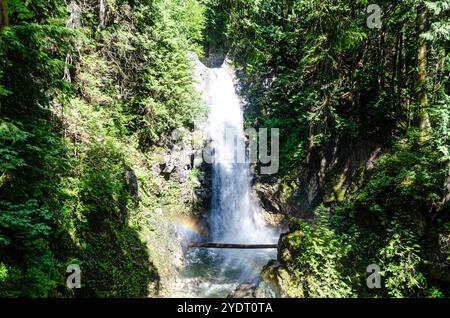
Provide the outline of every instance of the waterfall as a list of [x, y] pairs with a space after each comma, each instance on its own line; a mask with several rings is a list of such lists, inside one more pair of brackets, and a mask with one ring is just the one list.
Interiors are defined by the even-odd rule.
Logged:
[[[208, 214], [209, 238], [194, 235], [188, 239], [193, 240], [206, 239], [218, 243], [240, 243], [244, 244], [261, 243], [277, 243], [279, 232], [266, 226], [259, 207], [252, 194], [251, 181], [252, 175], [249, 164], [246, 160], [246, 138], [244, 132], [243, 113], [240, 101], [235, 89], [234, 80], [234, 72], [226, 61], [220, 68], [206, 68], [199, 60], [195, 58], [199, 89], [202, 93], [209, 108], [209, 115], [206, 129], [211, 140], [212, 174], [212, 197], [211, 208]], [[247, 250], [233, 249], [193, 249], [187, 251], [185, 257], [185, 265], [177, 284], [173, 297], [227, 297], [241, 282], [257, 282], [263, 267], [272, 258], [276, 258], [276, 250], [272, 249]]]
[[210, 212], [209, 221], [211, 229], [212, 239], [217, 242], [238, 243], [259, 243], [272, 242], [275, 234], [266, 225], [255, 202], [252, 198], [250, 185], [251, 175], [246, 158], [245, 139], [243, 124], [243, 114], [240, 101], [236, 93], [233, 78], [233, 71], [225, 61], [221, 68], [209, 69], [206, 80], [206, 96], [210, 109], [209, 122], [210, 136], [212, 141], [213, 155], [213, 162], [212, 207]]

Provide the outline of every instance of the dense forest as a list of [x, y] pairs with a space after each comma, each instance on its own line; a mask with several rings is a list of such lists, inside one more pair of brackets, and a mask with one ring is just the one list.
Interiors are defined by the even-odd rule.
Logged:
[[[170, 278], [176, 274], [167, 263], [173, 250], [166, 225], [181, 216], [199, 216], [208, 206], [200, 208], [194, 192], [201, 170], [193, 167], [186, 178], [157, 170], [174, 141], [172, 131], [178, 127], [192, 132], [196, 121], [205, 117], [208, 112], [194, 81], [195, 55], [209, 67], [219, 67], [226, 56], [231, 60], [239, 81], [238, 92], [243, 101], [246, 127], [280, 128], [280, 171], [274, 175], [256, 174], [253, 183], [265, 209], [281, 216], [288, 229], [279, 239], [277, 260], [269, 262], [260, 275], [283, 297], [450, 297], [450, 1], [397, 0], [393, 1], [281, 0], [0, 0], [0, 297], [140, 297], [169, 295]], [[66, 267], [78, 263], [82, 269], [82, 289], [66, 288]], [[381, 269], [382, 288], [367, 288], [368, 265], [375, 264]]]
[[[356, 296], [433, 297], [448, 295], [449, 269], [449, 205], [450, 195], [449, 162], [449, 70], [450, 3], [446, 1], [377, 1], [382, 11], [380, 29], [369, 26], [371, 9], [366, 1], [261, 1], [257, 3], [237, 6], [230, 18], [228, 33], [243, 79], [243, 94], [247, 97], [249, 121], [257, 125], [282, 128], [281, 163], [285, 199], [301, 200], [300, 194], [315, 190], [324, 193], [309, 206], [308, 222], [299, 222], [295, 216], [302, 216], [307, 209], [302, 204], [294, 215], [291, 233], [284, 238], [281, 249], [285, 264], [292, 277], [287, 295], [302, 297], [352, 297]], [[380, 290], [367, 290], [365, 269], [370, 264], [378, 264], [383, 272], [384, 288]], [[310, 189], [307, 185], [315, 182], [319, 185]], [[370, 161], [376, 158], [373, 169]]]
[[[71, 296], [74, 292], [66, 288], [66, 267], [70, 264], [81, 264], [85, 268], [81, 296], [148, 296], [150, 284], [158, 282], [158, 274], [136, 230], [145, 222], [143, 214], [158, 203], [148, 162], [152, 160], [149, 146], [161, 147], [170, 140], [170, 129], [190, 124], [193, 115], [202, 111], [202, 105], [194, 93], [187, 50], [198, 50], [204, 21], [200, 5], [195, 1], [19, 1], [6, 1], [9, 24], [1, 33], [1, 176], [0, 295], [12, 297]], [[126, 178], [127, 173], [140, 180], [143, 191], [138, 192]], [[163, 195], [168, 196], [177, 190], [173, 185]]]

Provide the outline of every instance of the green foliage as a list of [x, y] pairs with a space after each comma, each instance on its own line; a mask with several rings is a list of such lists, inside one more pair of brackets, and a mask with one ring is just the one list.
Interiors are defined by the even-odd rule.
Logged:
[[[206, 19], [203, 37], [203, 44], [206, 61], [210, 58], [214, 58], [215, 54], [220, 60], [225, 57], [229, 49], [227, 34], [231, 15], [232, 1], [214, 0], [202, 0], [205, 8], [205, 17]], [[213, 66], [218, 66], [216, 61], [211, 61]]]
[[422, 273], [419, 270], [421, 262], [421, 248], [417, 239], [417, 235], [405, 228], [395, 220], [386, 225], [387, 233], [387, 238], [384, 246], [379, 251], [379, 259], [377, 262], [382, 270], [382, 275], [384, 282], [384, 286], [389, 296], [394, 297], [420, 296], [416, 292], [424, 289], [426, 280]]
[[[382, 32], [366, 26], [368, 1], [283, 1], [273, 0], [261, 2], [232, 2], [227, 30], [228, 39], [241, 74], [242, 92], [247, 101], [247, 119], [250, 125], [281, 128], [281, 173], [286, 174], [296, 168], [313, 148], [325, 146], [340, 137], [362, 138], [383, 142], [393, 133], [400, 131], [404, 134], [409, 126], [416, 118], [416, 105], [413, 101], [417, 90], [414, 86], [416, 69], [415, 58], [417, 51], [416, 10], [410, 8], [419, 5], [418, 1], [393, 2], [385, 1], [376, 3], [382, 8]], [[431, 41], [430, 60], [430, 80], [437, 90], [442, 88], [445, 80], [434, 70], [444, 71], [437, 66], [448, 53], [445, 48], [448, 13], [445, 1], [427, 2], [430, 12], [430, 30], [422, 35]]]
[[[423, 241], [429, 235], [428, 231], [446, 234], [445, 223], [449, 216], [447, 207], [442, 204], [441, 182], [447, 174], [441, 163], [442, 155], [431, 139], [427, 145], [420, 141], [420, 133], [411, 134], [409, 141], [402, 140], [391, 151], [380, 158], [368, 182], [358, 193], [356, 199], [341, 204], [333, 211], [320, 207], [315, 212], [315, 220], [313, 225], [306, 223], [289, 235], [287, 245], [291, 253], [298, 255], [294, 258], [284, 258], [290, 271], [294, 277], [294, 284], [302, 285], [302, 294], [315, 297], [344, 296], [357, 295], [371, 297], [439, 297], [443, 295], [443, 291], [434, 286], [427, 289], [433, 281], [428, 278], [423, 266], [427, 260], [436, 259], [436, 251]], [[382, 288], [371, 290], [365, 288], [365, 268], [370, 264], [377, 264], [381, 267]]]
[[[192, 125], [194, 118], [203, 111], [199, 96], [195, 92], [192, 81], [192, 66], [187, 53], [189, 50], [200, 53], [200, 41], [204, 26], [203, 9], [196, 0], [189, 1], [170, 0], [153, 2], [139, 1], [131, 5], [117, 3], [114, 9], [119, 19], [124, 21], [120, 24], [109, 25], [102, 34], [102, 51], [105, 56], [105, 69], [99, 70], [95, 64], [87, 68], [83, 74], [88, 82], [97, 78], [97, 71], [103, 72], [102, 81], [104, 88], [119, 96], [126, 115], [130, 116], [128, 130], [137, 133], [141, 149], [145, 150], [156, 144], [162, 145], [168, 142], [167, 136], [174, 128]], [[90, 60], [97, 64], [96, 56], [91, 56]], [[148, 9], [152, 9], [152, 15], [148, 15]], [[117, 79], [117, 83], [113, 83], [111, 79]], [[85, 63], [91, 64], [88, 58]]]
[[377, 169], [370, 179], [367, 188], [360, 192], [356, 205], [361, 204], [377, 213], [387, 214], [402, 210], [407, 211], [411, 214], [414, 212], [419, 213], [426, 211], [435, 211], [436, 214], [442, 208], [440, 204], [441, 196], [441, 186], [440, 182], [444, 179], [446, 171], [442, 169], [441, 160], [442, 156], [439, 151], [436, 151], [436, 146], [434, 142], [430, 142], [427, 145], [419, 144], [419, 133], [415, 132], [410, 135], [410, 141], [401, 140], [391, 153], [384, 155], [377, 164]]
[[[381, 1], [383, 30], [366, 28], [368, 1], [307, 0], [229, 1], [207, 0], [107, 0], [107, 15], [100, 17], [96, 2], [74, 1], [80, 8], [80, 24], [68, 25], [67, 1], [7, 0], [9, 23], [0, 36], [0, 297], [55, 297], [67, 296], [100, 297], [144, 297], [158, 292], [160, 279], [154, 251], [149, 251], [142, 235], [153, 231], [158, 218], [148, 220], [148, 212], [163, 204], [179, 212], [190, 208], [178, 199], [184, 190], [173, 180], [160, 181], [150, 169], [157, 157], [156, 146], [164, 148], [170, 141], [170, 132], [177, 127], [191, 127], [194, 119], [205, 111], [194, 88], [189, 51], [205, 56], [225, 54], [230, 48], [241, 80], [241, 92], [247, 102], [246, 121], [256, 127], [281, 128], [281, 175], [296, 179], [302, 165], [309, 162], [315, 152], [344, 141], [367, 140], [383, 145], [386, 150], [352, 198], [346, 198], [338, 177], [331, 185], [339, 202], [330, 208], [318, 207], [313, 220], [298, 222], [283, 241], [283, 261], [293, 279], [287, 292], [293, 297], [444, 297], [449, 290], [432, 269], [448, 263], [449, 211], [450, 174], [449, 85], [449, 1]], [[418, 91], [427, 91], [429, 99], [427, 110], [433, 130], [426, 139], [416, 127], [420, 120]], [[83, 268], [82, 291], [72, 291], [65, 288], [66, 266], [75, 262]], [[426, 39], [428, 70], [424, 85], [417, 85], [417, 56], [419, 37]], [[382, 270], [382, 289], [369, 290], [364, 283], [368, 264], [378, 264]], [[136, 170], [141, 198], [130, 192], [124, 174], [131, 169]], [[427, 12], [429, 28], [422, 34], [417, 33], [417, 17], [420, 12]]]
[[352, 290], [351, 282], [348, 277], [343, 276], [344, 269], [342, 261], [348, 254], [349, 250], [349, 246], [344, 237], [337, 234], [334, 230], [327, 226], [329, 221], [329, 211], [323, 207], [319, 207], [316, 211], [318, 217], [317, 222], [314, 226], [305, 223], [301, 224], [300, 229], [292, 233], [288, 236], [289, 242], [289, 248], [295, 251], [295, 255], [292, 260], [288, 265], [288, 269], [294, 278], [291, 284], [295, 286], [301, 286], [303, 297], [326, 297], [330, 298], [343, 297], [350, 297], [354, 294]]
[[[72, 3], [80, 6], [80, 27], [67, 24], [70, 12], [66, 1], [8, 0], [10, 24], [0, 35], [0, 297], [59, 297], [70, 296], [93, 297], [146, 297], [159, 291], [159, 275], [140, 233], [142, 211], [158, 205], [157, 197], [143, 192], [141, 204], [136, 194], [131, 193], [124, 172], [134, 169], [138, 171], [143, 190], [155, 178], [144, 154], [156, 143], [163, 145], [169, 141], [169, 132], [176, 127], [190, 126], [195, 116], [204, 111], [193, 86], [188, 51], [201, 52], [202, 36], [205, 22], [203, 8], [198, 1], [165, 0], [107, 1], [107, 15], [102, 28], [96, 5], [76, 1]], [[78, 263], [82, 271], [82, 290], [66, 289], [66, 266]]]
[[[0, 208], [1, 212], [0, 216], [2, 232], [0, 236], [1, 258], [11, 275], [6, 278], [6, 285], [2, 286], [0, 293], [5, 296], [13, 293], [22, 296], [48, 296], [52, 294], [58, 280], [62, 279], [62, 273], [58, 274], [55, 269], [56, 261], [49, 242], [52, 236], [52, 229], [56, 217], [60, 216], [61, 211], [57, 201], [61, 198], [57, 174], [63, 174], [65, 165], [63, 161], [63, 152], [56, 136], [49, 135], [45, 123], [41, 122], [39, 126], [29, 126], [22, 130], [12, 123], [2, 123], [2, 154], [1, 159], [2, 175]], [[22, 286], [30, 287], [22, 290]]]
[[426, 280], [421, 268], [425, 259], [429, 258], [432, 251], [427, 251], [428, 246], [421, 242], [427, 231], [442, 231], [441, 222], [448, 218], [447, 208], [443, 205], [441, 185], [448, 171], [441, 164], [442, 155], [437, 149], [436, 144], [442, 141], [438, 139], [431, 140], [426, 144], [420, 143], [420, 132], [410, 134], [408, 141], [400, 141], [391, 152], [384, 155], [378, 162], [375, 170], [366, 187], [361, 190], [354, 204], [354, 208], [358, 214], [364, 215], [368, 213], [375, 217], [376, 223], [384, 231], [379, 231], [377, 235], [384, 241], [379, 249], [376, 263], [382, 267], [387, 295], [397, 297], [419, 296], [425, 294]]
[[[247, 102], [246, 121], [251, 126], [280, 128], [280, 176], [292, 180], [304, 180], [302, 173], [315, 169], [312, 183], [323, 178], [330, 166], [342, 164], [342, 159], [335, 154], [344, 145], [367, 141], [380, 145], [385, 151], [372, 171], [359, 179], [351, 197], [340, 189], [340, 180], [332, 179], [325, 187], [333, 189], [336, 199], [330, 210], [318, 208], [312, 224], [304, 223], [299, 230], [296, 226], [285, 241], [290, 252], [282, 257], [295, 280], [290, 288], [291, 296], [439, 297], [448, 293], [448, 281], [437, 285], [428, 263], [448, 266], [447, 254], [436, 247], [436, 236], [449, 237], [445, 225], [449, 219], [449, 83], [449, 48], [448, 25], [450, 14], [448, 1], [377, 1], [382, 10], [382, 29], [371, 29], [366, 25], [368, 1], [339, 1], [333, 0], [287, 1], [271, 0], [267, 1], [226, 1], [221, 5], [231, 12], [223, 29], [235, 59], [242, 86], [241, 93]], [[383, 272], [383, 289], [369, 290], [366, 286], [366, 269], [369, 264], [379, 264]], [[418, 96], [418, 91], [426, 91], [429, 102], [426, 112], [430, 117], [432, 132], [426, 139], [418, 128], [423, 105]], [[419, 38], [426, 38], [427, 64], [425, 88], [417, 82]], [[418, 17], [423, 11], [428, 19], [423, 33], [418, 33]], [[320, 167], [315, 168], [315, 160], [322, 161]], [[323, 195], [319, 184], [318, 197]], [[301, 195], [310, 196], [305, 190]]]

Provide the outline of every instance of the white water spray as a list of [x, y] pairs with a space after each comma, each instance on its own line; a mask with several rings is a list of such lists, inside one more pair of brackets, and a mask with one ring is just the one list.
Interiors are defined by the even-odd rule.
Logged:
[[[210, 230], [209, 240], [219, 243], [264, 244], [277, 243], [279, 232], [267, 226], [253, 197], [250, 183], [251, 179], [251, 174], [249, 166], [245, 159], [245, 138], [243, 124], [243, 114], [239, 98], [236, 93], [233, 78], [233, 71], [226, 61], [221, 68], [208, 69], [197, 59], [197, 71], [201, 71], [199, 86], [210, 109], [207, 129], [212, 142], [213, 158], [212, 204], [208, 219]], [[185, 256], [185, 266], [174, 294], [175, 297], [225, 297], [241, 283], [257, 281], [264, 265], [272, 258], [276, 257], [276, 249], [245, 250], [237, 249], [195, 249], [188, 250]], [[196, 234], [191, 240], [200, 239]]]
[[212, 238], [216, 242], [239, 243], [272, 243], [275, 237], [275, 233], [267, 227], [254, 200], [252, 199], [250, 183], [251, 175], [248, 164], [245, 159], [245, 138], [243, 124], [243, 115], [239, 98], [236, 93], [233, 78], [233, 72], [226, 62], [221, 68], [209, 69], [206, 81], [206, 90], [207, 100], [210, 107], [209, 123], [210, 135], [212, 140], [213, 156], [213, 186], [212, 208], [210, 214], [210, 223]]

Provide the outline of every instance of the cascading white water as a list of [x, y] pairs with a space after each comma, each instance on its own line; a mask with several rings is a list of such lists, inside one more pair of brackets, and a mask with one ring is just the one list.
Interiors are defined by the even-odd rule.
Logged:
[[265, 224], [251, 195], [249, 166], [245, 159], [245, 138], [243, 124], [243, 115], [239, 99], [236, 93], [231, 70], [225, 62], [222, 68], [210, 69], [207, 78], [206, 94], [210, 108], [209, 123], [210, 135], [212, 140], [213, 156], [213, 190], [212, 207], [209, 220], [211, 229], [212, 239], [217, 242], [238, 243], [264, 243], [273, 241], [274, 233]]
[[[278, 231], [268, 228], [259, 212], [258, 206], [253, 199], [250, 182], [251, 176], [249, 165], [245, 159], [245, 138], [243, 124], [243, 114], [233, 81], [233, 71], [226, 61], [221, 68], [208, 69], [197, 59], [197, 66], [202, 72], [201, 90], [210, 109], [209, 116], [209, 133], [212, 143], [212, 169], [213, 173], [212, 190], [212, 202], [208, 220], [210, 231], [209, 241], [246, 244], [257, 243], [261, 244], [276, 243], [279, 235]], [[276, 250], [197, 249], [199, 250], [188, 250], [185, 256], [185, 267], [178, 282], [174, 297], [225, 297], [241, 283], [246, 282], [253, 282], [258, 279], [263, 266], [276, 255]], [[201, 239], [197, 234], [188, 238], [192, 240]]]

